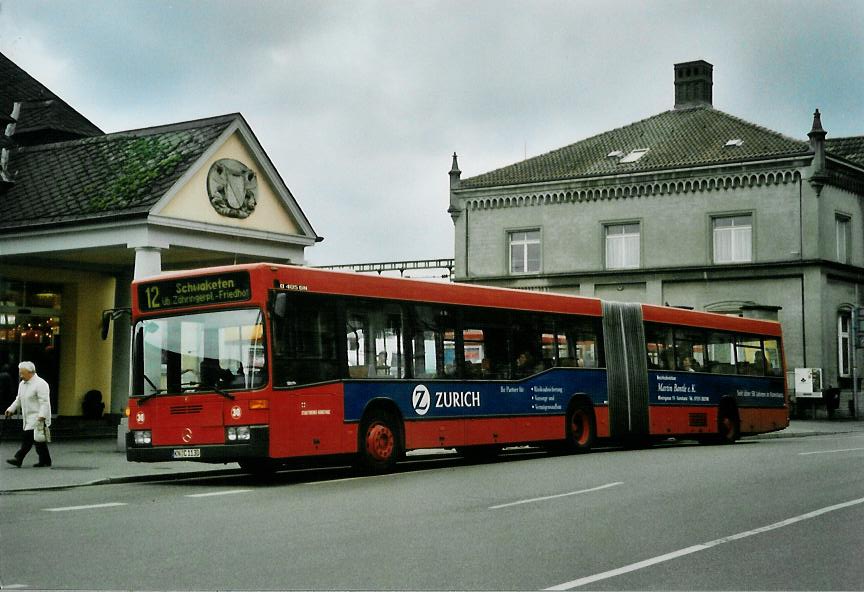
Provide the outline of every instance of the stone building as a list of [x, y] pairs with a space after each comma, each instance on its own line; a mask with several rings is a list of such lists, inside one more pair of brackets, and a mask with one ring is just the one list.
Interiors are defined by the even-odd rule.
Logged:
[[674, 109], [499, 169], [462, 180], [455, 154], [450, 175], [450, 212], [455, 225], [455, 281], [578, 294], [616, 300], [683, 306], [729, 314], [757, 314], [779, 319], [783, 323], [788, 371], [798, 367], [823, 368], [824, 385], [843, 388], [842, 412], [848, 412], [856, 357], [850, 335], [851, 310], [862, 303], [861, 285], [864, 280], [864, 137], [828, 138], [817, 109], [806, 140], [791, 138], [713, 108], [712, 102], [712, 65], [702, 60], [674, 65]]
[[[130, 281], [165, 270], [257, 261], [305, 263], [305, 249], [320, 239], [243, 117], [236, 114], [107, 134], [0, 53], [0, 142], [0, 369], [17, 376], [17, 362], [31, 359], [51, 387], [55, 415], [81, 416], [84, 394], [93, 389], [102, 393], [106, 412], [122, 414], [129, 391], [129, 332]], [[103, 314], [114, 318], [113, 329], [103, 341], [100, 333]], [[13, 393], [11, 387], [0, 392], [4, 409]]]

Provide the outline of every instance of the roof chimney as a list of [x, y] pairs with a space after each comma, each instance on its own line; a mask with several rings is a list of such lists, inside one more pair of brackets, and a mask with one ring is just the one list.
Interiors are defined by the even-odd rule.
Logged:
[[674, 64], [675, 109], [683, 109], [701, 106], [712, 106], [713, 69], [713, 65], [703, 60]]

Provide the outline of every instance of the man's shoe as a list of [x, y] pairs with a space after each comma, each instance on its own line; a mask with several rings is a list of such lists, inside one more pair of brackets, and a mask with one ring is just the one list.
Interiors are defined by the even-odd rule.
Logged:
[[9, 464], [20, 468], [22, 464], [22, 461], [15, 458], [11, 458], [13, 459], [8, 459], [5, 461]]
[[[33, 465], [33, 466], [37, 468], [42, 467], [51, 467], [51, 463], [50, 462], [48, 463], [39, 462]], [[19, 465], [20, 467], [20, 462]]]

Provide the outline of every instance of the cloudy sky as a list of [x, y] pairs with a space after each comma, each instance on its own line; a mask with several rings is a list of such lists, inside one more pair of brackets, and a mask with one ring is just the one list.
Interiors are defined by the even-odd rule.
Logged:
[[323, 241], [307, 252], [310, 265], [453, 257], [453, 228], [448, 213], [448, 170], [455, 150], [465, 179], [670, 109], [673, 104], [673, 63], [703, 58], [714, 65], [714, 107], [795, 138], [805, 139], [817, 106], [830, 138], [864, 134], [864, 2], [775, 1], [439, 0], [334, 1], [0, 0], [0, 50], [108, 133], [235, 112], [243, 114]]

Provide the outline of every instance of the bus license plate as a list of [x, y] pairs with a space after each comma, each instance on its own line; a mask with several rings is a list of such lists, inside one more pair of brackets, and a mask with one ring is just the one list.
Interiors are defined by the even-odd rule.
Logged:
[[201, 450], [197, 448], [191, 448], [189, 449], [177, 449], [173, 450], [173, 459], [200, 458], [201, 454]]

